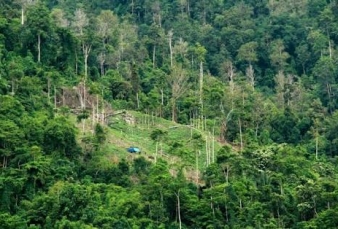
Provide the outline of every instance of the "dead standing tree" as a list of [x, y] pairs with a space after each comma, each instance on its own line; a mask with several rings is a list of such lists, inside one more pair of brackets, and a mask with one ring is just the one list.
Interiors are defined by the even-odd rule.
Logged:
[[[111, 106], [107, 103], [97, 94], [91, 94], [87, 92], [89, 91], [84, 90], [84, 86], [83, 83], [80, 83], [72, 88], [62, 88], [61, 93], [56, 95], [55, 101], [58, 107], [67, 107], [75, 114], [80, 114], [84, 112], [83, 107], [86, 107], [86, 112], [89, 114], [93, 114], [91, 118], [93, 122], [93, 127], [96, 122], [101, 122], [102, 124], [106, 124], [106, 118], [112, 114], [112, 110]], [[83, 94], [86, 93], [86, 95]]]
[[182, 67], [182, 66], [177, 64], [173, 66], [172, 71], [168, 78], [168, 82], [171, 88], [171, 93], [172, 93], [171, 97], [172, 115], [172, 121], [175, 122], [177, 121], [176, 107], [176, 103], [179, 98], [181, 98], [188, 88], [188, 78], [189, 78], [186, 72]]
[[25, 19], [25, 12], [27, 8], [31, 5], [35, 4], [38, 1], [32, 0], [18, 0], [16, 1], [21, 7], [21, 25], [24, 25], [26, 17]]
[[118, 19], [118, 17], [111, 11], [107, 10], [103, 10], [97, 17], [97, 34], [101, 41], [102, 47], [101, 45], [101, 50], [97, 57], [97, 60], [100, 66], [100, 72], [102, 77], [105, 73], [104, 65], [105, 65], [107, 60], [109, 49], [111, 49], [112, 48], [108, 46], [112, 46], [111, 41], [114, 36], [114, 33], [117, 32], [119, 24]]
[[172, 44], [173, 34], [173, 30], [169, 30], [168, 35], [169, 48], [170, 52], [170, 66], [172, 69], [173, 65], [173, 48]]
[[222, 70], [224, 73], [224, 81], [229, 83], [230, 97], [231, 107], [229, 111], [227, 113], [223, 103], [221, 103], [220, 108], [221, 112], [223, 113], [223, 117], [221, 123], [221, 127], [220, 138], [221, 142], [225, 142], [226, 141], [225, 137], [225, 133], [227, 130], [227, 125], [230, 120], [231, 120], [232, 116], [232, 112], [234, 111], [234, 107], [235, 103], [234, 104], [235, 90], [235, 83], [234, 79], [236, 75], [236, 71], [235, 68], [230, 60], [228, 60], [222, 64]]
[[[92, 44], [86, 33], [87, 31], [86, 29], [89, 24], [89, 20], [87, 17], [86, 13], [81, 9], [76, 9], [75, 13], [74, 14], [74, 19], [72, 22], [72, 26], [74, 29], [75, 34], [79, 39], [81, 43], [81, 47], [83, 55], [84, 65], [84, 70], [83, 87], [83, 91], [80, 97], [81, 105], [81, 109], [82, 109], [84, 113], [86, 109], [86, 83], [88, 76], [88, 58], [91, 51]], [[85, 128], [85, 120], [84, 118], [82, 122], [83, 126], [83, 132]], [[76, 65], [76, 72], [77, 70], [77, 63]]]

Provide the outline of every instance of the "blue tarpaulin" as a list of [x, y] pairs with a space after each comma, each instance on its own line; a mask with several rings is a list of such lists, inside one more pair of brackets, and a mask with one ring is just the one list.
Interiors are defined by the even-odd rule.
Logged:
[[141, 152], [139, 148], [137, 147], [131, 147], [127, 148], [127, 151], [131, 153], [140, 153]]

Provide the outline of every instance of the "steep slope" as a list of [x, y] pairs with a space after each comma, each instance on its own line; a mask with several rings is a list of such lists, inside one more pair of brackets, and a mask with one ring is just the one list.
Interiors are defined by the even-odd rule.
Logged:
[[[210, 131], [197, 129], [192, 125], [182, 125], [154, 116], [133, 111], [123, 111], [111, 116], [106, 127], [106, 141], [101, 149], [104, 155], [102, 161], [116, 164], [123, 159], [130, 161], [138, 157], [143, 157], [155, 164], [158, 160], [165, 160], [170, 165], [171, 171], [174, 176], [179, 168], [184, 168], [186, 178], [194, 182], [200, 182], [201, 173], [207, 166], [215, 161], [217, 152], [222, 145]], [[131, 153], [127, 152], [127, 147], [134, 146], [142, 149], [140, 154]], [[155, 135], [159, 131], [161, 136]], [[81, 129], [81, 123], [78, 127]]]

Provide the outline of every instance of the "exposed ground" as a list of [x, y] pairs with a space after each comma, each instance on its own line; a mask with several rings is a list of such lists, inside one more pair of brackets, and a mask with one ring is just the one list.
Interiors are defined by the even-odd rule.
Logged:
[[[178, 168], [183, 168], [187, 179], [195, 182], [201, 183], [201, 172], [195, 171], [203, 171], [207, 164], [211, 163], [215, 160], [217, 152], [222, 145], [218, 142], [216, 137], [211, 134], [211, 131], [203, 131], [190, 125], [181, 125], [164, 119], [141, 113], [132, 111], [126, 111], [110, 117], [106, 128], [107, 134], [107, 139], [102, 148], [105, 153], [104, 158], [102, 163], [116, 163], [124, 158], [130, 160], [142, 156], [154, 163], [161, 158], [169, 163], [171, 175], [175, 176], [177, 172]], [[167, 132], [166, 136], [162, 142], [157, 142], [151, 139], [151, 132], [157, 129]], [[141, 149], [141, 155], [128, 153], [126, 149], [131, 146], [138, 147]], [[195, 134], [200, 134], [202, 139], [198, 144], [191, 138]], [[92, 132], [90, 121], [86, 122], [85, 129], [86, 134]], [[80, 122], [78, 126], [81, 131], [82, 127]], [[156, 151], [156, 144], [157, 146], [157, 154]]]

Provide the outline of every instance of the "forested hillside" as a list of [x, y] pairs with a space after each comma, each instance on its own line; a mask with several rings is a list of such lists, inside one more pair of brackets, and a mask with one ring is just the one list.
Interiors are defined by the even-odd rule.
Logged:
[[[338, 3], [333, 0], [71, 0], [0, 0], [0, 228], [70, 228], [142, 228], [147, 229], [168, 228], [338, 228], [338, 48]], [[145, 151], [140, 155], [129, 155], [125, 148], [134, 143], [141, 145]]]

